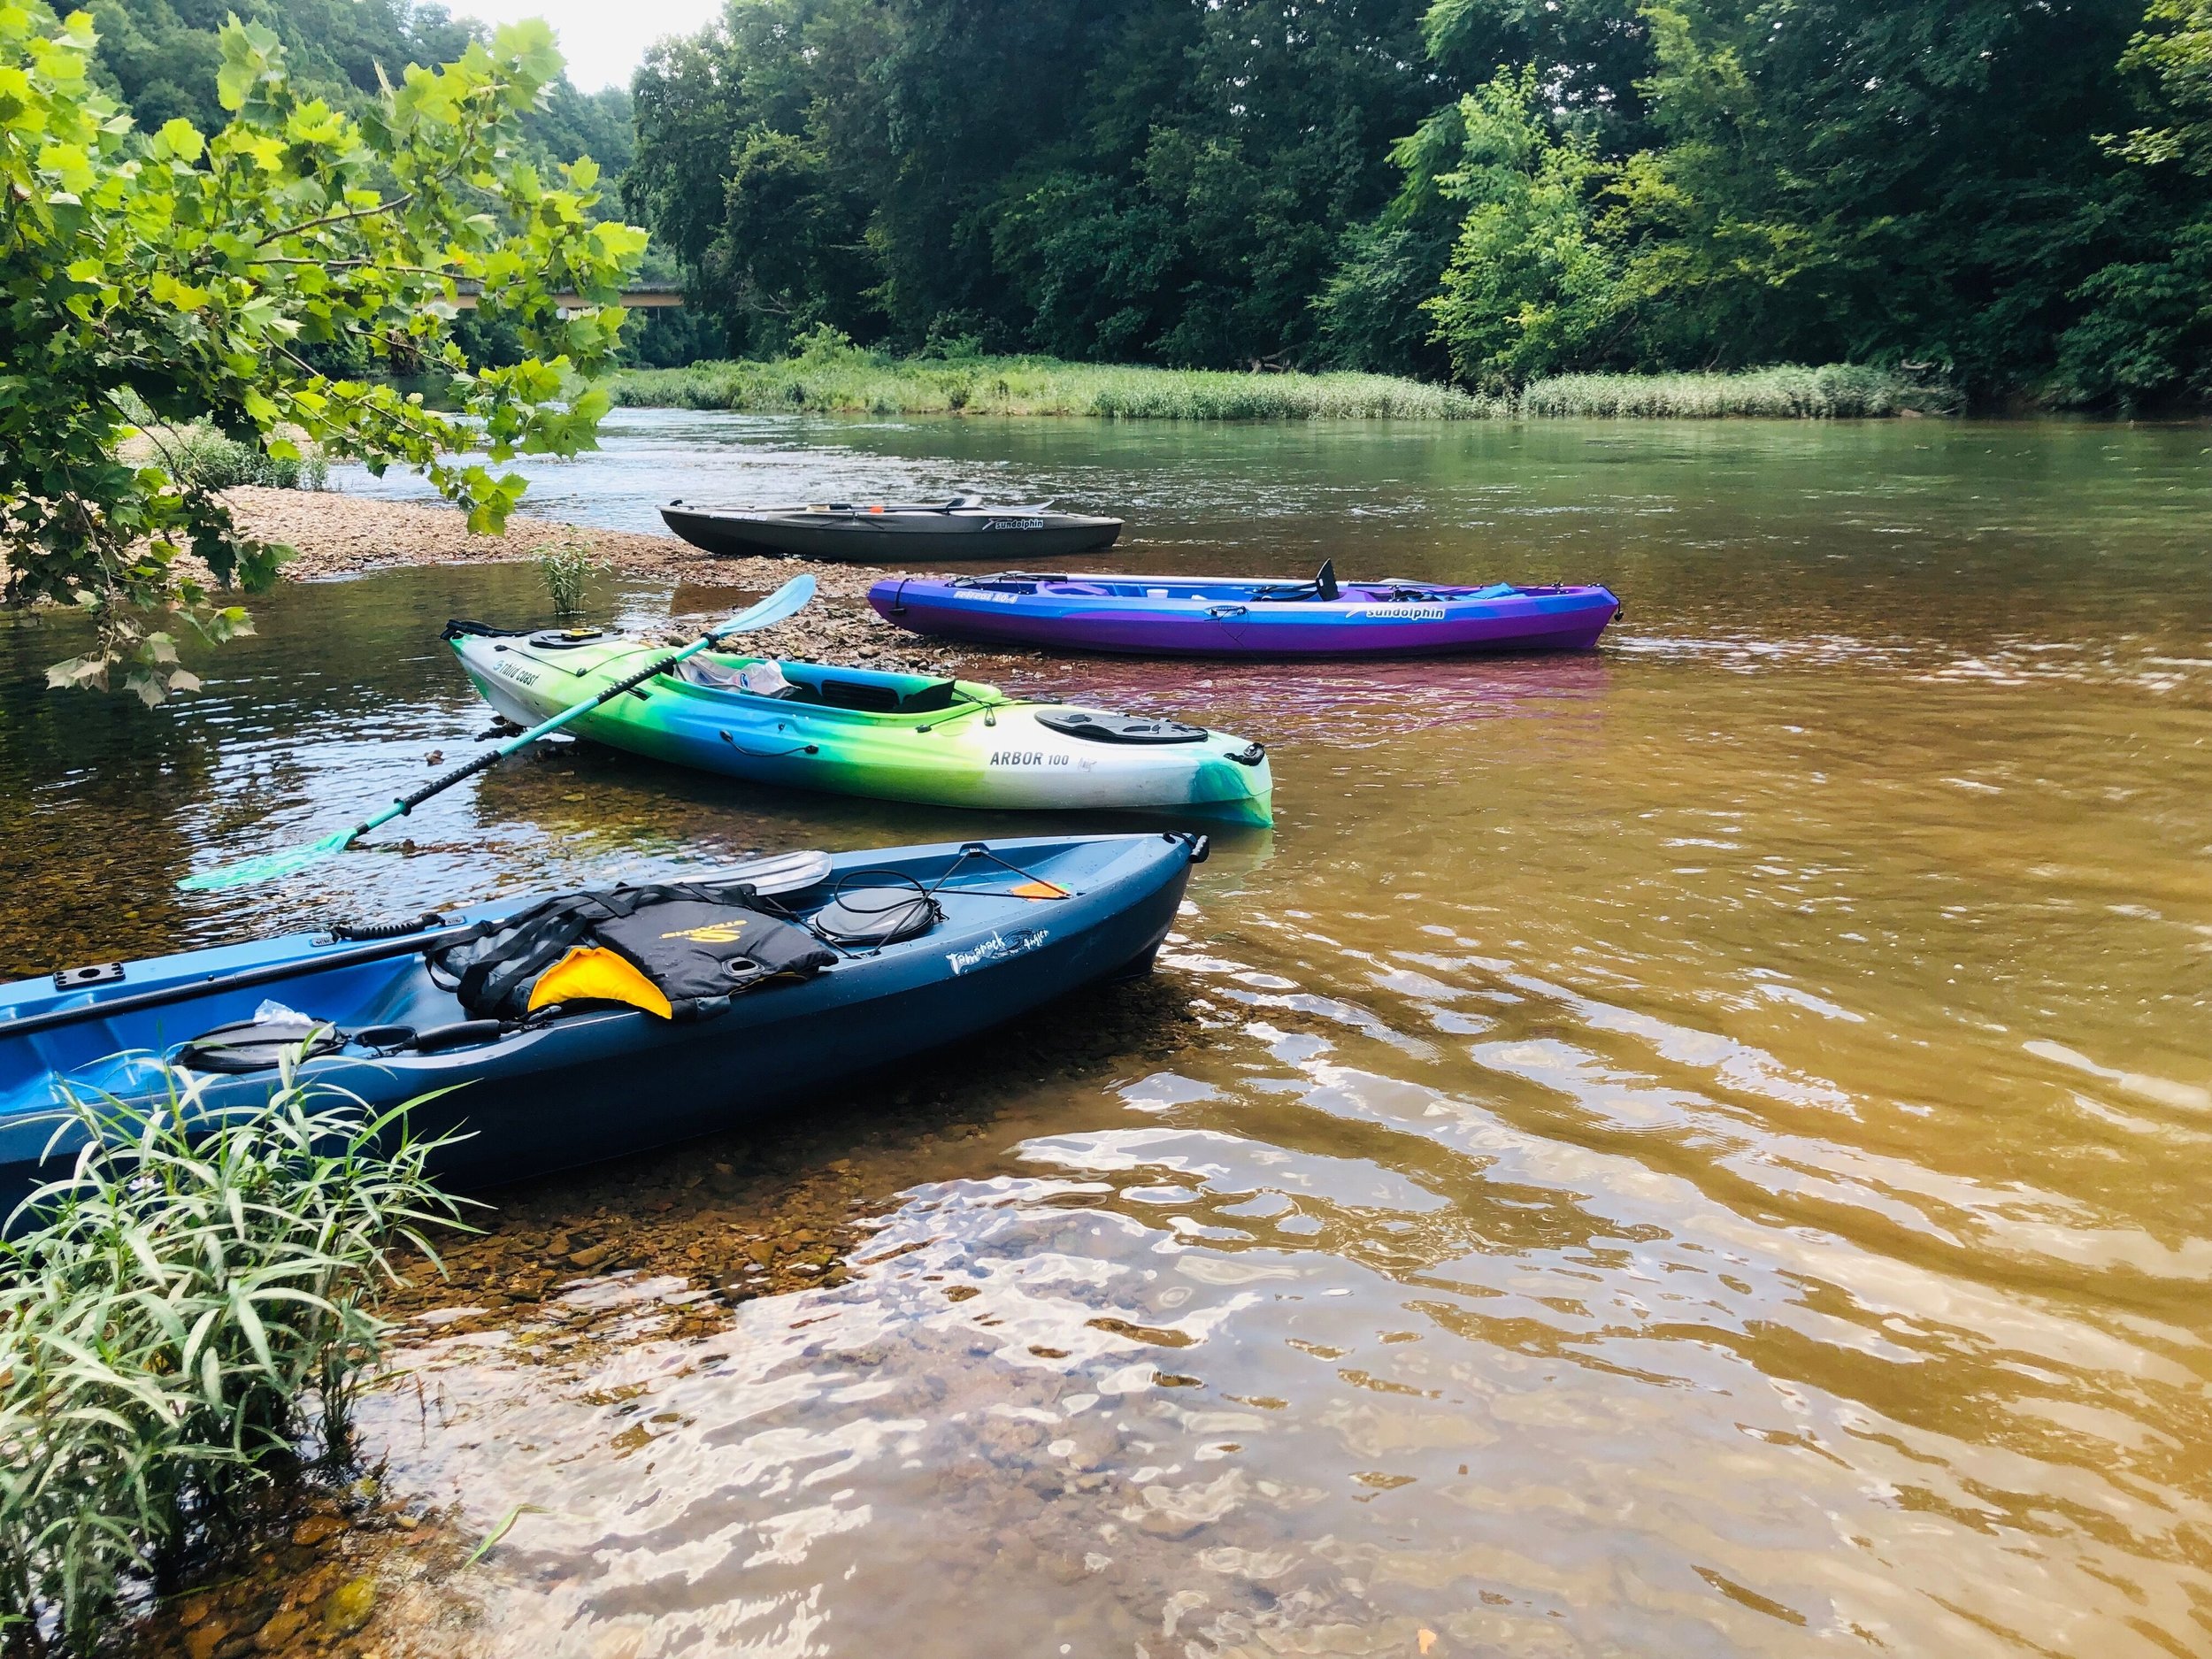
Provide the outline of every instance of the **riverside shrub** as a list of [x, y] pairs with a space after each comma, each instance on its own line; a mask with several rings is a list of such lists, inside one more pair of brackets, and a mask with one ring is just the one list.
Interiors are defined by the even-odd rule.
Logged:
[[[521, 478], [450, 457], [480, 448], [495, 465], [518, 453], [570, 455], [592, 444], [625, 315], [618, 296], [646, 243], [642, 230], [595, 218], [598, 168], [586, 157], [548, 177], [526, 159], [518, 125], [559, 76], [562, 62], [542, 22], [508, 27], [439, 69], [409, 65], [360, 119], [296, 88], [273, 33], [234, 19], [221, 30], [217, 94], [228, 122], [211, 134], [178, 117], [144, 133], [102, 91], [90, 71], [96, 37], [88, 13], [58, 18], [40, 0], [0, 0], [0, 540], [6, 600], [85, 605], [101, 623], [96, 649], [50, 672], [54, 685], [108, 685], [112, 672], [149, 703], [198, 683], [177, 665], [176, 621], [217, 641], [246, 626], [245, 614], [175, 567], [188, 547], [223, 588], [265, 586], [284, 550], [241, 535], [213, 488], [159, 458], [127, 464], [119, 450], [144, 413], [171, 427], [203, 421], [278, 462], [298, 461], [297, 432], [326, 455], [420, 467], [480, 532], [499, 529], [525, 488]], [[463, 282], [477, 291], [477, 322], [514, 332], [519, 361], [472, 369], [451, 337]], [[447, 373], [452, 396], [443, 411], [369, 370]], [[555, 301], [570, 290], [584, 303], [565, 312]]]

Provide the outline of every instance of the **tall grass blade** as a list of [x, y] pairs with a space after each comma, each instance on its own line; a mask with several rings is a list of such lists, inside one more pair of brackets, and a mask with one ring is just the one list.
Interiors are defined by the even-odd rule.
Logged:
[[165, 1098], [150, 1104], [105, 1098], [73, 1105], [74, 1127], [87, 1141], [70, 1176], [42, 1187], [12, 1221], [17, 1236], [0, 1240], [0, 1654], [51, 1650], [45, 1633], [73, 1652], [95, 1647], [127, 1585], [173, 1571], [190, 1550], [216, 1548], [234, 1533], [249, 1494], [295, 1468], [302, 1441], [319, 1436], [326, 1456], [342, 1452], [353, 1393], [389, 1340], [375, 1302], [397, 1275], [389, 1254], [396, 1239], [458, 1224], [457, 1202], [440, 1193], [425, 1171], [438, 1147], [344, 1095], [307, 1097], [287, 1066], [258, 1110], [209, 1112], [200, 1098], [203, 1080], [170, 1071]]

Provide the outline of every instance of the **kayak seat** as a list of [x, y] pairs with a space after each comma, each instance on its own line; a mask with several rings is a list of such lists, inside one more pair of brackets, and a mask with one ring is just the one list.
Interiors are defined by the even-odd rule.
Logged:
[[956, 681], [946, 680], [932, 683], [903, 696], [898, 704], [900, 712], [935, 712], [949, 708], [955, 701], [956, 690]]
[[943, 911], [932, 895], [910, 880], [906, 885], [841, 887], [831, 902], [809, 918], [809, 926], [815, 934], [831, 944], [849, 949], [878, 948], [925, 934], [943, 919]]
[[1056, 595], [1111, 596], [1113, 590], [1102, 585], [1090, 583], [1068, 582], [1041, 586], [1039, 591]]
[[1325, 561], [1313, 580], [1298, 584], [1279, 584], [1255, 587], [1250, 592], [1250, 599], [1260, 602], [1299, 602], [1315, 600], [1332, 603], [1339, 600], [1342, 591], [1334, 572], [1333, 560]]

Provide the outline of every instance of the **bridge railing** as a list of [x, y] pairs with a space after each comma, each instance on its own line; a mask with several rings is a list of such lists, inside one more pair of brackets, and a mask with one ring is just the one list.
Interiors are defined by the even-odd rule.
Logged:
[[[641, 283], [623, 291], [619, 303], [631, 309], [660, 309], [681, 306], [686, 303], [682, 287], [678, 283]], [[480, 295], [473, 287], [463, 286], [457, 296], [457, 303], [462, 311], [476, 309]], [[580, 295], [571, 291], [553, 296], [556, 304], [564, 310], [579, 309], [586, 303]]]

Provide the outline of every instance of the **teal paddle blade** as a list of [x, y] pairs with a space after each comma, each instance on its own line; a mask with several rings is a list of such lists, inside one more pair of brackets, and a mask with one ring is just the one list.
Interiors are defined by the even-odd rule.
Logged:
[[243, 860], [199, 873], [179, 881], [179, 889], [188, 891], [219, 891], [284, 878], [344, 849], [359, 832], [349, 829], [313, 842]]

